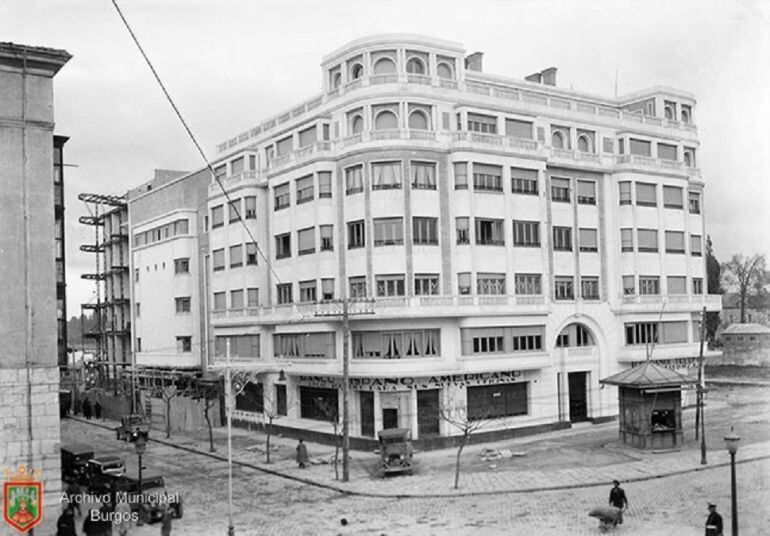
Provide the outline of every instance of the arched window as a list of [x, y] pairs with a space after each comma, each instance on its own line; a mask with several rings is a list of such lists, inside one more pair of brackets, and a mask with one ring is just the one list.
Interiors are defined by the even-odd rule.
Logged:
[[674, 109], [670, 106], [665, 106], [664, 111], [665, 118], [668, 120], [674, 120], [675, 118], [675, 114]]
[[362, 65], [358, 63], [355, 63], [351, 69], [351, 79], [354, 80], [358, 79], [362, 77], [364, 73], [364, 70]]
[[429, 130], [429, 122], [426, 114], [421, 111], [414, 111], [410, 114], [408, 123], [410, 129]]
[[585, 325], [578, 323], [574, 323], [566, 326], [556, 338], [556, 347], [578, 347], [593, 346], [596, 344], [592, 333]]
[[373, 71], [375, 75], [391, 74], [396, 72], [396, 67], [394, 62], [391, 58], [383, 57], [376, 61], [373, 67]]
[[681, 118], [682, 122], [686, 123], [690, 123], [691, 119], [690, 114], [688, 110], [683, 108], [681, 114]]
[[407, 73], [414, 74], [424, 75], [426, 70], [425, 65], [422, 59], [415, 57], [411, 57], [407, 62], [406, 67]]
[[391, 111], [386, 110], [380, 112], [375, 119], [375, 130], [398, 129], [398, 123], [397, 116]]
[[564, 148], [564, 137], [562, 133], [558, 131], [556, 131], [552, 133], [552, 147], [562, 149]]
[[340, 73], [338, 72], [333, 75], [333, 79], [332, 84], [333, 88], [337, 88], [340, 86], [342, 78]]
[[357, 134], [363, 132], [364, 123], [363, 116], [357, 115], [352, 118], [351, 123], [351, 130], [353, 134]]
[[593, 153], [591, 141], [589, 137], [584, 135], [578, 137], [577, 143], [579, 151], [585, 153]]
[[442, 62], [437, 65], [436, 71], [439, 78], [450, 79], [454, 78], [453, 70], [451, 66], [444, 62]]

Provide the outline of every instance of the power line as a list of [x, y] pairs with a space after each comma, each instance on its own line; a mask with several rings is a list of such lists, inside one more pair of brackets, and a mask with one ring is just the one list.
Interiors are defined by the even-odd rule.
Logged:
[[[122, 21], [152, 73], [154, 77], [197, 150], [219, 187], [227, 201], [228, 207], [234, 210], [238, 220], [243, 227], [265, 263], [267, 267], [273, 275], [278, 284], [282, 283], [282, 281], [272, 266], [245, 222], [238, 207], [234, 205], [231, 197], [224, 187], [220, 179], [217, 175], [193, 133], [167, 90], [160, 77], [118, 5], [116, 0], [111, 0]], [[299, 314], [301, 319], [306, 318], [296, 305], [292, 303], [294, 310]]]

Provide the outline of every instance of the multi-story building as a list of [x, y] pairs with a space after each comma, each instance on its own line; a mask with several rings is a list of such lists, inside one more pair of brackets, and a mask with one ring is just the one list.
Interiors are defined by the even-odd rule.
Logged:
[[3, 424], [0, 442], [0, 466], [15, 472], [19, 464], [26, 464], [30, 470], [41, 470], [39, 478], [43, 483], [43, 516], [39, 531], [52, 534], [59, 511], [60, 490], [59, 367], [57, 344], [57, 261], [64, 253], [55, 254], [55, 245], [60, 237], [55, 232], [55, 222], [59, 219], [55, 209], [57, 144], [62, 141], [54, 137], [53, 78], [71, 57], [66, 51], [8, 43], [0, 43], [0, 176], [0, 281], [2, 285], [0, 304], [0, 331], [3, 337], [3, 349], [0, 355], [0, 420]]
[[53, 140], [53, 180], [54, 202], [54, 226], [56, 281], [57, 345], [58, 363], [60, 367], [66, 367], [68, 363], [67, 315], [66, 294], [66, 251], [64, 209], [64, 146], [69, 137], [54, 135]]
[[[207, 232], [208, 254], [202, 265], [210, 322], [206, 332], [215, 347], [208, 364], [220, 367], [226, 356], [253, 379], [238, 399], [237, 419], [258, 421], [268, 404], [288, 429], [327, 431], [329, 409], [342, 408], [343, 342], [339, 300], [350, 300], [351, 435], [358, 439], [372, 438], [380, 428], [408, 426], [419, 440], [459, 433], [438, 416], [441, 408], [463, 406], [471, 418], [489, 419], [488, 431], [545, 429], [617, 415], [616, 391], [600, 388], [598, 380], [648, 358], [680, 370], [695, 366], [700, 308], [719, 311], [719, 298], [705, 294], [703, 190], [693, 95], [661, 86], [613, 99], [556, 87], [556, 69], [549, 68], [521, 80], [483, 73], [481, 53], [467, 56], [459, 43], [411, 35], [384, 35], [357, 40], [322, 59], [322, 93], [218, 146], [201, 232]], [[137, 263], [141, 281], [181, 254], [170, 250]], [[140, 236], [181, 218], [168, 213], [155, 223], [132, 230], [135, 249]], [[175, 326], [165, 337], [183, 335]]]

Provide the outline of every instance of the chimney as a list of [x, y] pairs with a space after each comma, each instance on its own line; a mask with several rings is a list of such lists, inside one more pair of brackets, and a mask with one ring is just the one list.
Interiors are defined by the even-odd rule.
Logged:
[[531, 82], [538, 83], [542, 83], [542, 74], [539, 72], [537, 72], [532, 74], [525, 77], [525, 80]]
[[539, 72], [534, 73], [525, 77], [526, 81], [547, 85], [554, 86], [556, 85], [556, 76], [557, 68], [553, 67], [550, 67]]
[[482, 68], [483, 52], [476, 52], [471, 54], [465, 58], [465, 68], [468, 70], [481, 72]]

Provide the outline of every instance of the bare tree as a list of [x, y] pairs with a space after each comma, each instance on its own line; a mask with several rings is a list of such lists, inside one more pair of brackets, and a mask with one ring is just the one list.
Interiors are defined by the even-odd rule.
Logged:
[[459, 489], [459, 480], [461, 465], [461, 456], [464, 449], [469, 442], [472, 435], [479, 430], [491, 422], [489, 414], [485, 413], [470, 412], [466, 404], [458, 404], [456, 405], [443, 405], [439, 406], [439, 418], [461, 432], [458, 448], [456, 455], [454, 489]]
[[335, 439], [335, 452], [333, 462], [335, 476], [335, 480], [339, 480], [339, 472], [338, 463], [342, 440], [342, 433], [341, 435], [343, 421], [337, 404], [330, 404], [320, 397], [315, 399], [315, 404], [324, 419], [332, 426]]
[[767, 274], [765, 268], [765, 259], [764, 255], [755, 255], [749, 258], [745, 258], [741, 255], [734, 255], [733, 258], [722, 266], [725, 278], [728, 284], [737, 289], [740, 297], [740, 323], [746, 323], [746, 308], [749, 297], [753, 295], [760, 296], [765, 293], [765, 287], [767, 283]]
[[274, 421], [286, 415], [286, 407], [280, 408], [275, 393], [271, 396], [266, 396], [264, 400], [263, 417], [264, 415], [264, 429], [266, 436], [266, 463], [271, 463], [270, 456], [270, 450], [271, 438], [273, 434], [273, 427]]
[[215, 452], [215, 447], [213, 441], [213, 429], [210, 415], [210, 411], [216, 404], [220, 400], [222, 392], [222, 383], [218, 380], [212, 381], [199, 378], [193, 382], [191, 389], [191, 395], [194, 400], [202, 401], [204, 406], [204, 416], [207, 424], [210, 447], [210, 452]]
[[178, 397], [190, 395], [193, 382], [190, 376], [178, 374], [160, 370], [147, 369], [142, 371], [139, 377], [141, 384], [141, 389], [147, 392], [154, 398], [159, 398], [164, 402], [165, 408], [165, 424], [166, 438], [170, 438], [172, 425], [171, 412], [171, 404], [173, 399]]

